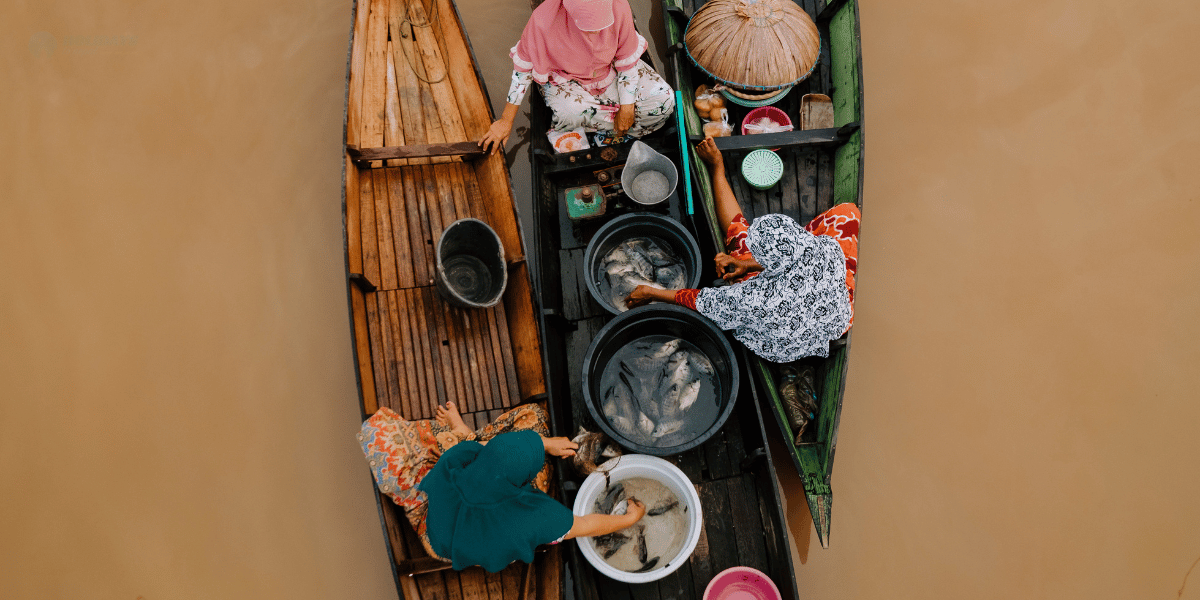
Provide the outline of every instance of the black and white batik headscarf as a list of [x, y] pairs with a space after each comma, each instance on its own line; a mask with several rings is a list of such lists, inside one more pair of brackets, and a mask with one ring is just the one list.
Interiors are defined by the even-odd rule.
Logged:
[[727, 286], [700, 290], [695, 308], [723, 329], [733, 329], [735, 337], [761, 357], [776, 362], [789, 362], [808, 356], [828, 356], [829, 341], [841, 336], [849, 325], [851, 310], [846, 282], [845, 256], [838, 242], [829, 236], [817, 236], [807, 232], [787, 215], [769, 214], [755, 219], [748, 229], [747, 244], [753, 256], [764, 269], [760, 274], [745, 281]]

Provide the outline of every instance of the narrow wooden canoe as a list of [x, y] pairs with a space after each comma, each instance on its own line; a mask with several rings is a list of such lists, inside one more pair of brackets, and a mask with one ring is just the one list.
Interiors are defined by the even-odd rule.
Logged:
[[[637, 585], [625, 584], [596, 573], [573, 542], [567, 546], [564, 562], [574, 597], [583, 600], [619, 598], [645, 600], [700, 599], [713, 576], [732, 566], [751, 566], [764, 572], [776, 583], [785, 598], [798, 598], [785, 518], [775, 476], [775, 463], [766, 442], [763, 416], [748, 390], [749, 382], [744, 380], [733, 414], [717, 435], [694, 449], [669, 458], [697, 486], [703, 510], [704, 532], [691, 558], [676, 571], [659, 581]], [[656, 210], [614, 206], [601, 218], [576, 224], [570, 220], [561, 195], [566, 188], [597, 182], [594, 171], [623, 164], [630, 145], [617, 146], [617, 156], [604, 161], [598, 149], [553, 155], [543, 137], [535, 134], [531, 144], [534, 191], [534, 237], [533, 252], [548, 368], [548, 391], [554, 430], [559, 435], [574, 435], [581, 426], [593, 431], [599, 431], [583, 403], [581, 381], [584, 355], [594, 335], [613, 317], [589, 293], [582, 265], [587, 244], [604, 222], [633, 210], [651, 210], [677, 219], [697, 235], [685, 205], [682, 178], [676, 194]], [[678, 130], [673, 124], [642, 140], [679, 164]], [[531, 128], [535, 133], [549, 129], [550, 113], [536, 92], [532, 95]], [[562, 468], [562, 486], [569, 502], [582, 479]]]
[[[804, 224], [834, 204], [849, 202], [862, 206], [863, 174], [863, 100], [857, 2], [853, 0], [793, 0], [813, 17], [822, 35], [821, 57], [811, 76], [774, 105], [787, 113], [798, 131], [782, 133], [717, 138], [718, 147], [722, 148], [733, 188], [746, 217], [751, 220], [762, 214], [784, 213]], [[829, 544], [832, 497], [831, 478], [841, 407], [845, 391], [850, 343], [850, 334], [832, 343], [829, 358], [822, 360], [817, 374], [818, 414], [806, 430], [801, 445], [792, 445], [795, 435], [785, 417], [778, 391], [778, 373], [772, 363], [745, 352], [756, 382], [755, 392], [764, 412], [773, 413], [786, 448], [803, 481], [805, 494], [822, 548]], [[681, 47], [688, 16], [702, 6], [705, 0], [663, 0], [666, 12], [673, 16], [664, 20], [667, 42], [677, 51], [672, 55], [669, 73], [676, 88], [684, 91], [683, 119], [689, 140], [697, 225], [706, 231], [707, 250], [722, 248], [724, 233], [716, 222], [715, 206], [707, 171], [694, 152], [694, 142], [702, 140], [701, 121], [690, 103], [696, 85], [712, 82], [688, 60]], [[760, 148], [777, 149], [785, 164], [783, 179], [771, 189], [760, 191], [746, 184], [737, 168], [748, 151]], [[809, 93], [831, 96], [834, 112], [834, 127], [800, 131], [800, 98]], [[739, 123], [750, 109], [728, 103], [731, 123]]]
[[[480, 427], [506, 409], [525, 402], [544, 402], [546, 387], [536, 311], [504, 155], [483, 157], [473, 150], [492, 120], [490, 105], [453, 0], [358, 0], [348, 60], [344, 209], [347, 274], [355, 360], [364, 419], [384, 405], [411, 420], [433, 418], [436, 404], [454, 400], [468, 423]], [[539, 552], [531, 568], [516, 562], [500, 573], [490, 575], [477, 567], [458, 572], [426, 554], [400, 508], [373, 487], [398, 588], [406, 599], [556, 599], [560, 597], [561, 551], [556, 547]], [[435, 288], [435, 250], [443, 228], [466, 216], [483, 220], [497, 232], [504, 246], [509, 273], [503, 302], [489, 309], [461, 309], [444, 302]]]

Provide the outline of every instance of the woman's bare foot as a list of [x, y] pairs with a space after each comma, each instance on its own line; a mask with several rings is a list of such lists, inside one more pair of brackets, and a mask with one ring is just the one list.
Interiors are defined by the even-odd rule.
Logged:
[[464, 422], [454, 402], [448, 401], [444, 407], [440, 405], [436, 407], [436, 419], [438, 423], [450, 428], [450, 430], [461, 438], [469, 437], [473, 432]]
[[712, 137], [707, 137], [697, 145], [696, 149], [699, 156], [710, 168], [723, 167], [723, 157], [719, 149], [717, 149], [715, 142]]

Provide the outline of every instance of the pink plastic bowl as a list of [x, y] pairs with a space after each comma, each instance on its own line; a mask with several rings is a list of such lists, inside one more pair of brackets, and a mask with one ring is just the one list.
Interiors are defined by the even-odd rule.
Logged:
[[781, 594], [773, 581], [760, 571], [749, 567], [733, 567], [723, 571], [714, 577], [707, 586], [703, 596], [703, 600], [782, 600]]
[[747, 114], [742, 123], [742, 134], [746, 135], [746, 125], [764, 117], [769, 119], [784, 126], [788, 126], [792, 124], [791, 120], [784, 111], [778, 108], [770, 106], [766, 106], [753, 109]]

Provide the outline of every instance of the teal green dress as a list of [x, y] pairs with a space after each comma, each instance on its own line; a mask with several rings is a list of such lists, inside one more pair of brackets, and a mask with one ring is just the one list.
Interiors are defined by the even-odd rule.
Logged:
[[514, 560], [532, 562], [535, 547], [558, 540], [572, 528], [574, 516], [569, 508], [532, 486], [532, 481], [541, 469], [545, 460], [543, 444], [537, 431], [525, 430], [496, 435], [486, 446], [473, 441], [463, 441], [448, 449], [419, 484], [419, 489], [428, 495], [427, 533], [431, 547], [439, 555], [452, 560], [454, 570], [479, 565], [491, 572], [498, 572]]

